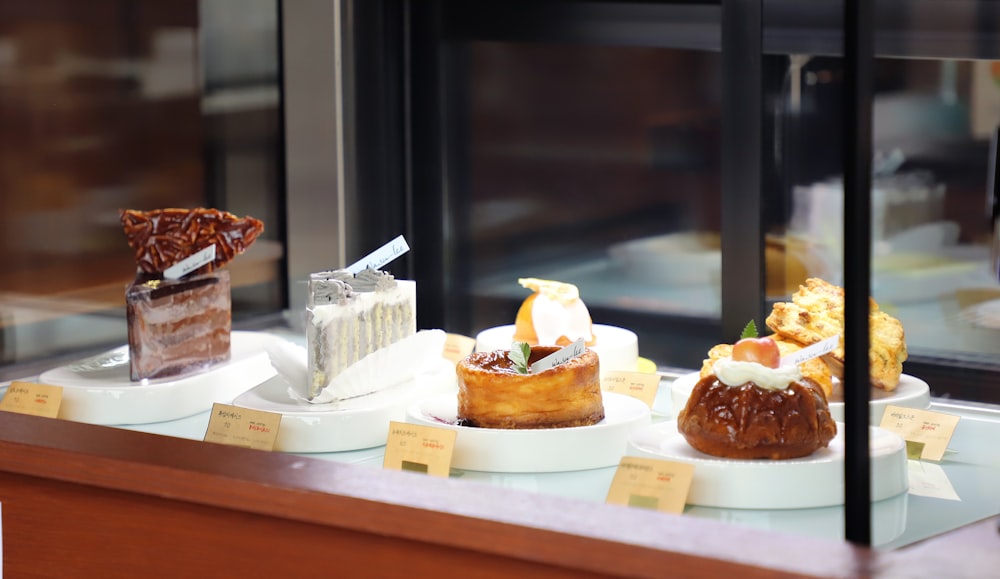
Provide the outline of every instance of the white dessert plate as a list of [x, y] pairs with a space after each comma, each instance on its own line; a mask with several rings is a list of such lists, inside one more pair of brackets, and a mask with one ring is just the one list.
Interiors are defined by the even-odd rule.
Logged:
[[512, 430], [470, 427], [457, 424], [457, 397], [453, 394], [446, 394], [423, 400], [411, 406], [407, 413], [406, 422], [458, 430], [451, 466], [459, 469], [502, 473], [506, 472], [541, 473], [592, 469], [617, 465], [624, 454], [629, 434], [651, 423], [649, 406], [639, 400], [625, 395], [604, 392], [605, 419], [595, 425], [569, 428]]
[[63, 387], [59, 417], [67, 420], [105, 425], [142, 424], [179, 419], [209, 410], [214, 402], [229, 403], [239, 394], [276, 375], [265, 349], [267, 342], [281, 339], [271, 335], [253, 332], [231, 332], [231, 359], [199, 372], [183, 376], [131, 381], [128, 346], [123, 346], [81, 361], [44, 372], [38, 378], [39, 382]]
[[332, 403], [313, 404], [291, 395], [286, 381], [278, 375], [237, 397], [232, 403], [240, 407], [282, 414], [274, 450], [283, 452], [312, 453], [352, 451], [386, 444], [390, 421], [405, 422], [407, 408], [420, 399], [446, 392], [454, 399], [457, 384], [454, 365], [443, 357], [438, 363], [430, 365], [428, 371], [416, 375], [409, 380], [373, 393]]
[[[633, 433], [628, 442], [628, 455], [695, 464], [694, 477], [687, 500], [688, 504], [708, 507], [746, 509], [798, 509], [842, 505], [844, 498], [844, 424], [837, 423], [838, 432], [827, 448], [821, 449], [806, 457], [786, 460], [747, 460], [725, 459], [704, 454], [692, 448], [678, 431], [676, 420], [656, 424]], [[908, 491], [908, 473], [905, 441], [897, 435], [877, 427], [870, 427], [872, 501], [879, 501]]]
[[[592, 328], [595, 336], [597, 345], [590, 347], [593, 351], [597, 353], [600, 360], [600, 373], [615, 370], [636, 372], [639, 366], [638, 345], [638, 339], [636, 333], [623, 328], [598, 324], [594, 324]], [[515, 325], [506, 325], [486, 329], [478, 333], [476, 337], [476, 351], [483, 351], [506, 350], [510, 348], [515, 330]]]
[[[927, 409], [930, 404], [930, 389], [926, 382], [913, 376], [903, 374], [896, 389], [890, 393], [876, 388], [871, 388], [870, 413], [870, 424], [875, 426], [880, 425], [885, 408], [890, 405], [920, 409]], [[699, 379], [699, 372], [695, 372], [678, 377], [671, 385], [671, 405], [675, 417], [686, 404], [687, 400]], [[831, 417], [836, 421], [840, 422], [844, 420], [844, 404], [839, 383], [835, 378], [833, 393], [829, 402]]]

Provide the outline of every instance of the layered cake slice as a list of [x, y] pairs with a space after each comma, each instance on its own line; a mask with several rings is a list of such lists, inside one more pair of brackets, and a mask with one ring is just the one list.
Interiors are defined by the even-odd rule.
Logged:
[[[379, 270], [367, 269], [355, 275], [345, 269], [315, 273], [310, 276], [307, 309], [307, 332], [309, 380], [307, 398], [313, 400], [328, 387], [339, 374], [368, 355], [416, 333], [416, 294], [415, 281], [395, 280], [392, 275]], [[333, 393], [334, 400], [367, 393], [359, 391]]]
[[173, 376], [204, 369], [229, 359], [231, 327], [231, 290], [229, 272], [222, 268], [237, 255], [244, 252], [263, 231], [263, 223], [251, 217], [239, 218], [230, 213], [213, 209], [172, 209], [145, 212], [125, 209], [121, 213], [121, 220], [129, 245], [136, 252], [137, 276], [126, 290], [126, 299], [131, 379], [135, 381]]

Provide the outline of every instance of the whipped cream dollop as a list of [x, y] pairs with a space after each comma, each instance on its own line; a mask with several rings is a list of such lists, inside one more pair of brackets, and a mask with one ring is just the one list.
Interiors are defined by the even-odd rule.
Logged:
[[588, 308], [580, 298], [578, 288], [572, 284], [534, 278], [522, 278], [518, 280], [521, 285], [538, 293], [532, 305], [531, 318], [539, 344], [555, 344], [559, 338], [564, 336], [571, 341], [582, 339], [589, 343], [593, 343], [592, 321]]
[[736, 361], [729, 358], [716, 360], [712, 367], [714, 373], [721, 383], [734, 387], [751, 382], [762, 388], [770, 390], [783, 390], [791, 383], [801, 379], [802, 375], [797, 365], [786, 365], [775, 368], [770, 368], [755, 362]]

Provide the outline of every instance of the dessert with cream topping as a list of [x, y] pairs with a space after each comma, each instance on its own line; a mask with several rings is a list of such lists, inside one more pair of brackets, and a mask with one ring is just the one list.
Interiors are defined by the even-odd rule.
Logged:
[[627, 329], [593, 323], [588, 309], [576, 285], [563, 282], [533, 278], [519, 278], [518, 283], [533, 292], [524, 300], [519, 308], [513, 325], [500, 326], [484, 330], [477, 335], [477, 352], [489, 352], [508, 348], [512, 341], [526, 342], [530, 345], [563, 346], [581, 339], [600, 357], [600, 371], [636, 371], [639, 363], [637, 336]]
[[[458, 418], [465, 425], [487, 428], [510, 429], [529, 429], [558, 428], [593, 425], [604, 419], [605, 415], [600, 385], [598, 356], [589, 349], [570, 360], [538, 372], [519, 370], [509, 350], [474, 353], [459, 362], [456, 368], [459, 386], [458, 399]], [[526, 356], [525, 367], [561, 349], [557, 346], [530, 346], [530, 353]]]
[[[389, 273], [369, 268], [356, 274], [343, 270], [318, 272], [310, 275], [306, 327], [307, 331], [309, 380], [307, 398], [313, 400], [332, 383], [334, 378], [369, 354], [416, 333], [416, 294], [415, 281], [397, 280]], [[367, 393], [354, 390], [331, 393], [336, 400]]]
[[806, 456], [828, 445], [836, 433], [836, 425], [830, 415], [827, 399], [822, 387], [810, 378], [804, 376], [797, 365], [781, 366], [778, 346], [772, 338], [743, 338], [733, 346], [731, 357], [716, 359], [711, 366], [711, 372], [700, 379], [678, 417], [678, 429], [692, 447], [703, 453], [724, 458], [781, 460]]
[[515, 321], [514, 340], [528, 343], [530, 345], [556, 345], [565, 346], [582, 338], [589, 347], [595, 345], [592, 320], [587, 307], [580, 297], [578, 288], [572, 284], [534, 278], [520, 278], [518, 284], [533, 291], [524, 301], [518, 311]]

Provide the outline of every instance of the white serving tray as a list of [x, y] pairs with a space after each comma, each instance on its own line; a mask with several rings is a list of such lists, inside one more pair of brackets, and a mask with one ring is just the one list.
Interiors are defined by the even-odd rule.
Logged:
[[230, 403], [237, 395], [276, 375], [265, 349], [267, 342], [281, 339], [271, 335], [253, 332], [231, 332], [231, 359], [193, 374], [137, 381], [130, 380], [128, 345], [77, 362], [46, 371], [37, 378], [40, 383], [61, 386], [63, 391], [59, 417], [66, 420], [105, 425], [145, 424], [179, 419], [209, 410], [215, 402]]
[[454, 397], [458, 387], [454, 364], [442, 357], [437, 363], [430, 365], [428, 371], [415, 375], [412, 379], [377, 392], [333, 403], [313, 404], [290, 394], [288, 384], [282, 377], [276, 376], [237, 397], [232, 403], [239, 407], [278, 413], [282, 415], [274, 450], [284, 452], [307, 453], [340, 452], [381, 446], [386, 443], [390, 421], [405, 422], [407, 408], [419, 399], [443, 393]]
[[455, 394], [446, 394], [423, 400], [411, 406], [407, 413], [406, 422], [450, 429], [458, 431], [451, 466], [464, 470], [504, 473], [509, 472], [533, 473], [584, 470], [617, 465], [624, 454], [629, 434], [650, 424], [650, 409], [644, 402], [625, 395], [603, 392], [605, 419], [595, 425], [578, 427], [547, 429], [496, 429], [461, 426], [457, 424], [457, 398]]
[[[838, 432], [827, 448], [820, 449], [807, 457], [785, 460], [747, 460], [725, 459], [704, 454], [692, 448], [678, 431], [676, 421], [667, 421], [636, 431], [628, 440], [628, 455], [695, 464], [694, 476], [687, 503], [707, 507], [745, 509], [799, 509], [842, 505], [844, 500], [844, 424], [837, 423]], [[888, 431], [870, 426], [870, 440], [872, 483], [872, 501], [880, 501], [908, 491], [906, 446], [902, 438]]]
[[[870, 424], [875, 427], [880, 424], [886, 407], [890, 405], [919, 409], [927, 409], [930, 404], [930, 389], [926, 382], [913, 376], [903, 374], [896, 389], [888, 392], [875, 388], [871, 388], [870, 413]], [[678, 377], [671, 385], [671, 402], [674, 418], [684, 408], [691, 393], [699, 380], [699, 372], [695, 372]], [[834, 388], [829, 404], [831, 417], [838, 422], [844, 421], [844, 405], [841, 386], [834, 378]]]

